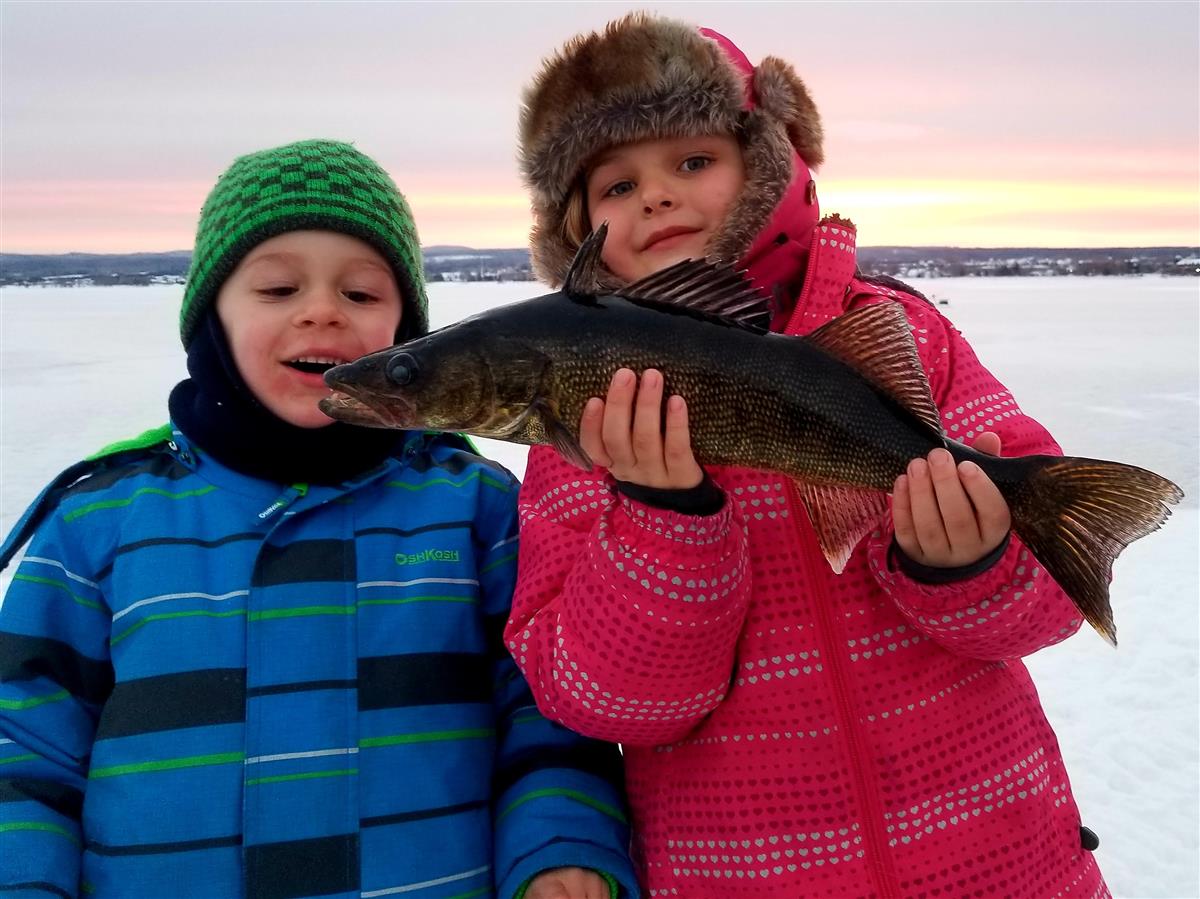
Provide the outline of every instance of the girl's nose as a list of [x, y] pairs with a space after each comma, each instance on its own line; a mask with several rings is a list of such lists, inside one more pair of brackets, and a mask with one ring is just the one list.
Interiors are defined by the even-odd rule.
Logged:
[[669, 209], [674, 205], [675, 201], [671, 191], [665, 183], [655, 181], [643, 183], [641, 198], [643, 205], [644, 214], [649, 215], [659, 210]]

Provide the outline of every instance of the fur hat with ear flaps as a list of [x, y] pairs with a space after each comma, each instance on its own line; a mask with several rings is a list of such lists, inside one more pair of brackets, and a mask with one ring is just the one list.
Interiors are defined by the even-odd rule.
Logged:
[[561, 286], [577, 248], [563, 230], [568, 201], [589, 160], [606, 148], [647, 139], [702, 134], [734, 134], [742, 146], [747, 183], [722, 227], [709, 241], [709, 258], [733, 264], [744, 255], [788, 188], [796, 172], [795, 156], [811, 167], [823, 162], [821, 123], [817, 110], [804, 84], [787, 62], [768, 56], [754, 68], [727, 39], [682, 22], [636, 13], [610, 23], [604, 31], [577, 36], [547, 60], [526, 90], [520, 121], [520, 167], [531, 190], [534, 221], [530, 244], [535, 273], [548, 283]]

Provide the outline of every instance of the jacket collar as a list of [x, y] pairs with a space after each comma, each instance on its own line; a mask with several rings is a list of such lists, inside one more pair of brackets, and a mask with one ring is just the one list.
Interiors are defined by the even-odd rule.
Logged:
[[393, 477], [411, 461], [413, 457], [438, 439], [439, 435], [416, 431], [404, 432], [396, 453], [382, 460], [376, 465], [337, 484], [280, 483], [265, 480], [236, 470], [195, 445], [180, 429], [172, 424], [171, 439], [167, 449], [182, 463], [206, 481], [218, 487], [249, 498], [261, 504], [265, 513], [278, 503], [278, 508], [261, 517], [269, 517], [287, 505], [290, 511], [300, 507], [309, 507], [336, 499], [374, 482]]
[[773, 297], [774, 312], [771, 330], [789, 334], [805, 334], [843, 312], [846, 292], [857, 270], [856, 253], [856, 228], [851, 222], [837, 215], [824, 217], [808, 230], [791, 231], [778, 228], [763, 232], [741, 264], [755, 284]]

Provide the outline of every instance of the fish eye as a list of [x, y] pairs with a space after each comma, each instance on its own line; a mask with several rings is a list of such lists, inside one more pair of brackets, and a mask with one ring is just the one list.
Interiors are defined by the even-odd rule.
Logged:
[[386, 373], [389, 381], [394, 385], [402, 387], [410, 384], [418, 377], [418, 366], [414, 357], [406, 352], [396, 356], [387, 363]]

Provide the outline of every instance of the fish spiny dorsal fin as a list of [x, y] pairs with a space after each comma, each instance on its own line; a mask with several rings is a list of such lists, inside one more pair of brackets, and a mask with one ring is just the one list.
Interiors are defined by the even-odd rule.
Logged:
[[684, 260], [616, 291], [616, 295], [642, 305], [669, 308], [674, 311], [689, 313], [753, 330], [766, 331], [769, 327], [771, 312], [771, 298], [756, 287], [743, 271], [705, 261]]
[[598, 271], [602, 265], [601, 255], [608, 231], [608, 224], [606, 220], [584, 239], [572, 262], [563, 284], [562, 292], [571, 299], [580, 302], [595, 303], [594, 286], [597, 282]]
[[851, 367], [908, 410], [940, 436], [943, 432], [940, 417], [912, 335], [911, 327], [900, 303], [888, 301], [869, 305], [839, 316], [803, 338]]
[[819, 485], [801, 481], [794, 481], [800, 497], [806, 509], [823, 553], [835, 573], [841, 573], [853, 550], [863, 537], [873, 529], [887, 512], [887, 495], [880, 491], [861, 488]]

